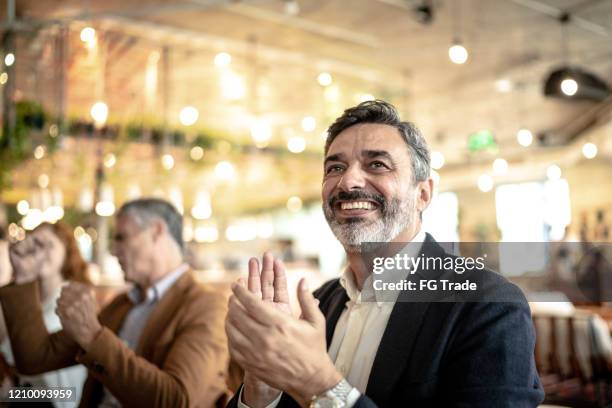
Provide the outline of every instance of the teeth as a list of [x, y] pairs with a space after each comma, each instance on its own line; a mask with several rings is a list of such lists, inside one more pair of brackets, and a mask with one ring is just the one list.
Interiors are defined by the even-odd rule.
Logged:
[[341, 210], [360, 209], [366, 209], [370, 210], [374, 208], [373, 204], [369, 202], [345, 202], [341, 203]]

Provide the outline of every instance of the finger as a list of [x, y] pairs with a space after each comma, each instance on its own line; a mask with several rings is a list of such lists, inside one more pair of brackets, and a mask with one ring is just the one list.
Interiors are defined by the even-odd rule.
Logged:
[[87, 293], [87, 295], [88, 299], [97, 305], [97, 299], [95, 290], [93, 287], [89, 287], [86, 293]]
[[309, 289], [305, 278], [302, 278], [299, 283], [298, 288], [297, 295], [298, 299], [302, 312], [302, 318], [307, 321], [317, 326], [324, 324], [324, 319], [322, 314], [318, 307], [318, 305]]
[[11, 251], [19, 255], [21, 255], [27, 251], [31, 244], [31, 236], [25, 236], [27, 237], [23, 240], [16, 243], [11, 247]]
[[271, 326], [279, 319], [278, 312], [270, 305], [257, 298], [254, 294], [250, 293], [247, 289], [235, 284], [231, 286], [237, 302], [241, 304], [247, 312], [249, 316], [264, 326]]
[[62, 293], [64, 293], [71, 298], [75, 300], [82, 300], [89, 296], [92, 288], [88, 285], [82, 283], [76, 282], [71, 282], [62, 289]]
[[225, 328], [228, 339], [228, 348], [232, 359], [233, 359], [245, 369], [251, 369], [251, 365], [257, 361], [260, 354], [260, 348], [253, 344], [248, 337], [243, 334], [234, 326], [231, 323], [227, 322]]
[[230, 349], [236, 349], [240, 350], [244, 355], [247, 350], [251, 351], [254, 347], [248, 337], [244, 335], [238, 327], [233, 322], [228, 319], [225, 325], [225, 330], [228, 337], [228, 344], [230, 347]]
[[289, 303], [289, 297], [288, 292], [286, 275], [284, 265], [281, 260], [276, 259], [273, 264], [274, 280], [274, 302]]
[[239, 328], [245, 335], [254, 334], [261, 331], [266, 331], [270, 329], [267, 326], [263, 325], [252, 317], [243, 304], [242, 305], [236, 296], [231, 296], [228, 305], [228, 312], [226, 317], [226, 321], [231, 323]]
[[274, 259], [273, 255], [269, 252], [265, 252], [263, 256], [263, 263], [261, 275], [261, 281], [262, 299], [265, 301], [274, 301], [274, 274], [273, 267]]
[[253, 257], [249, 259], [248, 268], [248, 288], [250, 292], [261, 298], [261, 285], [258, 259]]
[[59, 317], [61, 321], [67, 321], [68, 319], [65, 309], [65, 308], [58, 307], [57, 309], [56, 307], [56, 313], [58, 317]]
[[67, 286], [61, 289], [60, 299], [67, 302], [73, 302], [77, 300], [79, 295], [79, 293], [74, 291], [74, 289], [72, 289]]
[[72, 292], [79, 293], [88, 292], [91, 287], [87, 284], [79, 282], [74, 281], [70, 281], [66, 287], [66, 289]]
[[231, 359], [235, 361], [242, 369], [246, 371], [246, 363], [250, 360], [239, 350], [231, 347], [231, 345], [230, 344], [229, 349]]

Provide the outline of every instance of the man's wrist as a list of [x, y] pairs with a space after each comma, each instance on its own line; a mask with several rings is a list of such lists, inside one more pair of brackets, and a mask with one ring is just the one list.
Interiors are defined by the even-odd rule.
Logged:
[[343, 408], [351, 408], [356, 402], [359, 399], [360, 395], [359, 391], [349, 384], [347, 380], [343, 378], [338, 384], [322, 393], [313, 397], [310, 402], [309, 407], [312, 408], [334, 407]]
[[261, 381], [256, 380], [252, 381], [247, 381], [245, 378], [245, 382], [240, 390], [239, 401], [250, 408], [267, 407], [278, 399], [282, 393], [281, 391], [269, 386]]
[[14, 275], [12, 279], [9, 282], [9, 284], [13, 284], [20, 285], [31, 283], [36, 280], [36, 276], [26, 276]]
[[316, 375], [311, 382], [307, 383], [304, 388], [303, 392], [299, 393], [299, 399], [301, 400], [302, 404], [308, 406], [314, 397], [323, 394], [327, 391], [330, 390], [343, 380], [343, 376], [337, 371], [333, 365], [331, 365], [330, 369], [322, 375]]
[[98, 324], [98, 327], [94, 328], [91, 332], [92, 333], [87, 336], [87, 338], [81, 340], [80, 344], [79, 344], [84, 351], [87, 352], [90, 350], [92, 344], [102, 331], [102, 326]]

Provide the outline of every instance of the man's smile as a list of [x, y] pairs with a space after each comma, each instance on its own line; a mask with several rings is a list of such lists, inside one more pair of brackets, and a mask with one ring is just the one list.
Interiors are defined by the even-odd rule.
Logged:
[[376, 212], [380, 206], [379, 204], [373, 201], [365, 200], [355, 200], [339, 201], [335, 204], [334, 208], [337, 215], [341, 217], [347, 217], [364, 216]]

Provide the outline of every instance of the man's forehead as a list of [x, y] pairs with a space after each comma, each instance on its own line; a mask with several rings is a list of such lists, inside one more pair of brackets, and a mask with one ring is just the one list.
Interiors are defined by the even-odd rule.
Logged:
[[132, 217], [131, 217], [126, 214], [120, 214], [116, 217], [115, 222], [115, 228], [118, 230], [128, 231], [137, 227], [136, 223], [135, 222]]
[[357, 153], [361, 155], [368, 151], [383, 151], [393, 155], [402, 152], [407, 152], [405, 143], [397, 128], [389, 125], [381, 124], [373, 124], [367, 123], [352, 126], [339, 133], [331, 144], [327, 153], [326, 157], [341, 154], [352, 154]]

